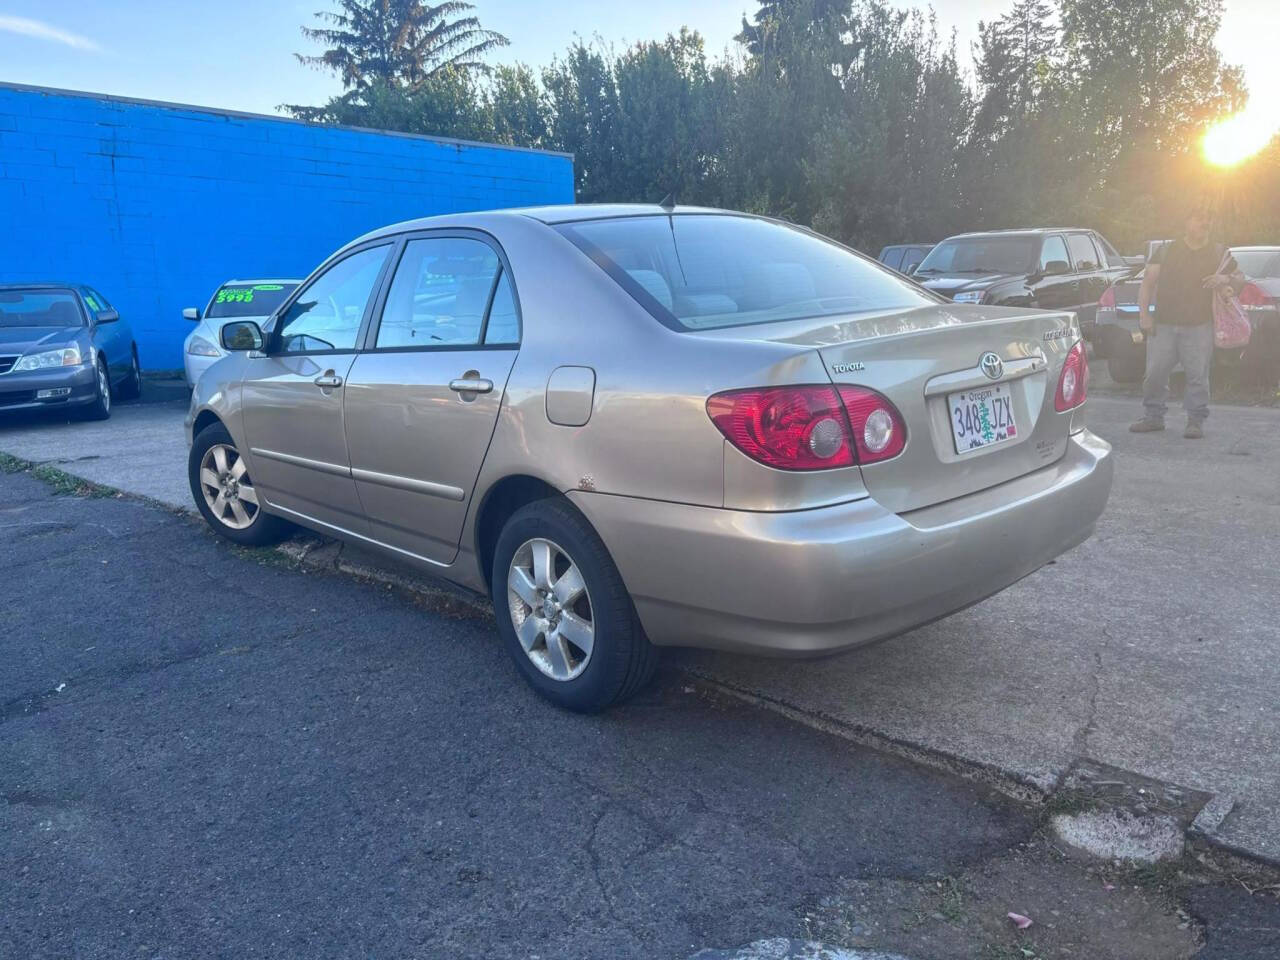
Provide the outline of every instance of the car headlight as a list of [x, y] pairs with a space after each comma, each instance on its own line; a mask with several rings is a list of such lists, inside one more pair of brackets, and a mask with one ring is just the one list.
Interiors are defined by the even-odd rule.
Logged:
[[77, 366], [82, 363], [82, 356], [79, 347], [73, 344], [63, 348], [27, 355], [21, 358], [12, 368], [16, 371], [28, 371]]
[[965, 303], [980, 303], [984, 295], [984, 291], [963, 291], [955, 294], [952, 298], [954, 302]]
[[192, 355], [199, 356], [214, 357], [218, 357], [222, 355], [221, 351], [212, 343], [203, 337], [197, 336], [193, 336], [188, 343], [187, 352]]

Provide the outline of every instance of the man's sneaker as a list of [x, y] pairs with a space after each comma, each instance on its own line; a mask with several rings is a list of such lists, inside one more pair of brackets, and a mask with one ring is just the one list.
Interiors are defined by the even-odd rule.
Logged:
[[1150, 418], [1144, 418], [1132, 424], [1129, 427], [1130, 432], [1139, 433], [1155, 432], [1164, 430], [1165, 426], [1164, 421]]
[[1196, 421], [1189, 421], [1186, 426], [1183, 433], [1183, 437], [1187, 439], [1202, 439], [1204, 435], [1203, 427], [1201, 423]]

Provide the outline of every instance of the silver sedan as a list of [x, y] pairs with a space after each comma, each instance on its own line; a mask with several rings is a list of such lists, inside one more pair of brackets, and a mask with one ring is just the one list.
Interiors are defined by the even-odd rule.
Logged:
[[999, 591], [1087, 538], [1110, 495], [1111, 448], [1084, 427], [1088, 364], [1073, 314], [949, 303], [841, 245], [792, 225], [729, 211], [640, 206], [570, 206], [449, 216], [406, 222], [360, 237], [325, 261], [265, 323], [229, 322], [221, 333], [228, 354], [199, 379], [188, 417], [190, 483], [196, 504], [214, 530], [239, 543], [265, 544], [296, 524], [377, 549], [492, 597], [500, 632], [521, 673], [540, 693], [573, 710], [598, 710], [637, 691], [651, 675], [659, 645], [690, 645], [754, 653], [814, 655], [868, 643], [951, 613]]

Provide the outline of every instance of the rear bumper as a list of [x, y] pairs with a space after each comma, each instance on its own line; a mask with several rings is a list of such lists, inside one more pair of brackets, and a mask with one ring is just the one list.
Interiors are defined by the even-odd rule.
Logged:
[[1109, 444], [1085, 430], [1073, 437], [1059, 462], [1004, 484], [944, 503], [897, 516], [869, 498], [813, 510], [767, 513], [728, 510], [577, 492], [569, 494], [603, 537], [633, 597], [643, 625], [652, 642], [777, 655], [810, 655], [834, 652], [891, 636], [957, 611], [1000, 591], [1089, 537], [1109, 497], [1113, 471]]
[[[53, 409], [59, 407], [76, 406], [91, 402], [96, 398], [97, 388], [95, 370], [90, 364], [71, 368], [57, 368], [47, 371], [33, 371], [0, 375], [0, 413]], [[40, 391], [69, 389], [66, 395], [44, 399], [37, 397]]]

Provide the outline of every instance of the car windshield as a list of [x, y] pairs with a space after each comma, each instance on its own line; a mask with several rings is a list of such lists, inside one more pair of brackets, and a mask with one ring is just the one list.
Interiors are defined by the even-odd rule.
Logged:
[[297, 282], [227, 283], [219, 289], [209, 307], [207, 313], [210, 318], [263, 317], [271, 314], [297, 286]]
[[1280, 278], [1280, 248], [1270, 250], [1245, 250], [1233, 251], [1233, 255], [1241, 271], [1248, 277], [1253, 279], [1274, 278]]
[[1037, 244], [1035, 238], [1024, 236], [982, 236], [947, 240], [935, 246], [916, 270], [916, 275], [943, 274], [979, 274], [992, 273], [1009, 274], [1026, 273], [1031, 270]]
[[675, 214], [618, 218], [560, 224], [557, 228], [663, 324], [681, 332], [870, 311], [912, 308], [937, 303], [935, 298], [908, 281], [834, 243], [801, 229], [754, 217], [726, 214]]
[[71, 290], [55, 289], [9, 289], [0, 291], [0, 327], [65, 327], [83, 325], [84, 318], [76, 296]]

